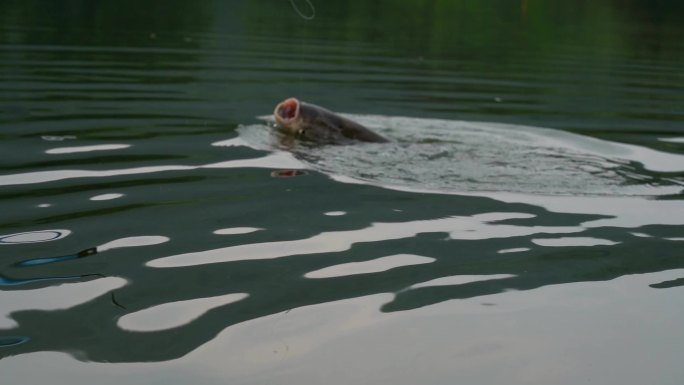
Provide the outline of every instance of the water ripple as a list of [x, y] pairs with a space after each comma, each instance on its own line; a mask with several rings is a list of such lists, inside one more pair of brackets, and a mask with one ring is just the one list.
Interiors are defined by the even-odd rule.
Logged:
[[455, 217], [399, 223], [374, 223], [365, 229], [322, 233], [307, 239], [289, 241], [249, 244], [169, 256], [150, 261], [146, 264], [151, 267], [166, 268], [262, 259], [272, 259], [298, 255], [337, 252], [349, 250], [355, 243], [375, 242], [413, 237], [422, 233], [447, 233], [451, 239], [474, 240], [519, 237], [540, 234], [576, 233], [584, 231], [583, 227], [561, 226], [517, 226], [496, 223], [515, 218], [528, 218], [529, 214], [513, 213], [489, 213], [465, 217]]
[[64, 238], [71, 234], [70, 230], [59, 229], [61, 230], [46, 230], [34, 231], [12, 234], [0, 235], [0, 245], [8, 245], [32, 243], [50, 242]]

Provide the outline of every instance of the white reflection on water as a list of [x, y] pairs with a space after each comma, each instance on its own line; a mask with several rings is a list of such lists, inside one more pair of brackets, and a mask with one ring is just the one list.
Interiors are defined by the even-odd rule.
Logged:
[[427, 189], [409, 188], [404, 186], [376, 184], [340, 175], [331, 175], [332, 179], [344, 183], [372, 185], [398, 191], [431, 194], [445, 194], [452, 195], [485, 197], [508, 203], [522, 203], [544, 208], [553, 212], [573, 214], [590, 214], [607, 216], [604, 218], [585, 222], [580, 225], [587, 228], [610, 227], [636, 228], [649, 225], [684, 225], [684, 204], [678, 200], [655, 200], [645, 197], [572, 196], [559, 196], [541, 195], [501, 192], [483, 192], [473, 193], [436, 191]]
[[232, 293], [226, 295], [204, 298], [198, 298], [184, 301], [180, 301], [158, 305], [132, 313], [127, 314], [118, 320], [117, 325], [123, 329], [134, 331], [146, 332], [163, 330], [181, 326], [189, 323], [208, 311], [214, 308], [242, 300], [249, 296], [245, 293]]
[[504, 249], [497, 251], [497, 253], [501, 254], [512, 253], [529, 251], [531, 249], [524, 247], [519, 248]]
[[672, 137], [670, 138], [660, 138], [659, 140], [664, 142], [677, 143], [684, 143], [684, 137]]
[[214, 231], [213, 234], [220, 235], [233, 235], [246, 234], [262, 230], [264, 230], [260, 228], [248, 227], [234, 227], [236, 228], [231, 228], [219, 229]]
[[9, 319], [9, 314], [22, 310], [49, 310], [66, 309], [89, 301], [112, 290], [122, 287], [126, 284], [126, 280], [121, 278], [109, 277], [86, 282], [72, 283], [64, 283], [58, 286], [54, 286], [45, 288], [11, 291], [4, 291], [0, 297], [0, 328], [8, 328], [16, 326], [13, 320]]
[[132, 175], [153, 173], [171, 171], [192, 170], [197, 168], [191, 166], [171, 165], [169, 166], [159, 166], [141, 167], [125, 169], [107, 170], [57, 170], [32, 172], [16, 174], [0, 175], [0, 185], [4, 186], [43, 183], [78, 178], [98, 178], [125, 175]]
[[303, 276], [307, 278], [328, 278], [364, 274], [382, 272], [399, 267], [430, 263], [435, 262], [434, 258], [408, 254], [397, 254], [367, 261], [359, 262], [346, 263], [328, 267], [307, 273]]
[[[9, 383], [53, 383], [56, 377], [63, 383], [91, 383], [95, 377], [100, 385], [117, 385], [123, 383], [195, 383], [200, 372], [202, 384], [213, 385], [229, 383], [262, 384], [268, 383], [345, 385], [358, 383], [407, 385], [460, 383], [475, 385], [507, 384], [546, 385], [575, 385], [579, 374], [599, 384], [652, 384], [656, 378], [658, 384], [678, 385], [684, 377], [684, 368], [680, 363], [684, 350], [684, 334], [673, 332], [680, 329], [684, 306], [684, 287], [656, 291], [647, 285], [683, 277], [684, 269], [626, 276], [604, 282], [584, 282], [548, 286], [538, 290], [513, 291], [474, 298], [448, 301], [411, 311], [384, 313], [377, 309], [394, 298], [391, 294], [381, 294], [303, 307], [233, 325], [204, 345], [183, 357], [169, 362], [116, 364], [77, 361], [65, 353], [41, 352], [6, 358], [0, 361], [3, 379]], [[644, 365], [624, 365], [633, 361]]]
[[[671, 332], [678, 329], [684, 305], [682, 290], [655, 290], [648, 288], [648, 284], [684, 274], [684, 270], [622, 277], [612, 281], [554, 285], [540, 290], [509, 292], [475, 298], [450, 301], [408, 312], [382, 313], [376, 309], [393, 298], [389, 294], [381, 294], [296, 309], [288, 313], [269, 316], [227, 329], [207, 345], [190, 354], [187, 359], [217, 381], [222, 378], [247, 379], [252, 383], [287, 383], [310, 384], [320, 383], [320, 373], [326, 373], [326, 384], [382, 383], [403, 384], [577, 384], [578, 374], [591, 378], [597, 384], [630, 384], [651, 383], [658, 377], [658, 383], [677, 384], [684, 371], [676, 362], [684, 352], [684, 335]], [[625, 365], [625, 362], [642, 362], [648, 365]], [[644, 304], [636, 312], [633, 303]], [[481, 306], [484, 302], [495, 306]]]
[[142, 167], [124, 169], [104, 170], [60, 170], [42, 171], [14, 174], [0, 175], [0, 186], [31, 184], [44, 183], [68, 179], [81, 178], [97, 178], [126, 175], [146, 174], [173, 171], [183, 171], [207, 168], [275, 168], [302, 169], [306, 167], [290, 154], [285, 152], [277, 152], [263, 157], [252, 159], [242, 159], [197, 166], [181, 165], [173, 165]]
[[508, 203], [524, 203], [542, 207], [552, 212], [605, 215], [606, 218], [588, 221], [580, 225], [590, 228], [611, 227], [636, 228], [649, 225], [684, 225], [684, 202], [677, 200], [654, 200], [637, 197], [571, 197], [549, 196], [533, 196], [521, 194], [493, 193], [489, 194], [477, 194], [477, 196], [485, 196]]
[[46, 154], [63, 154], [78, 153], [98, 151], [108, 151], [122, 149], [126, 149], [132, 146], [128, 144], [104, 144], [102, 145], [81, 146], [71, 147], [63, 147], [46, 150]]
[[534, 215], [523, 213], [488, 213], [465, 217], [460, 216], [427, 220], [423, 220], [395, 223], [377, 222], [366, 228], [357, 230], [326, 232], [305, 239], [240, 245], [211, 250], [169, 256], [149, 261], [147, 265], [151, 267], [177, 267], [246, 260], [270, 259], [296, 255], [335, 252], [349, 250], [354, 243], [373, 242], [414, 237], [421, 233], [447, 233], [451, 239], [475, 240], [516, 237], [537, 234], [561, 234], [582, 232], [585, 228], [574, 226], [523, 226], [495, 223], [503, 220], [517, 218], [528, 218]]
[[469, 283], [511, 278], [516, 277], [516, 275], [510, 274], [494, 274], [490, 275], [458, 275], [439, 278], [424, 282], [412, 285], [410, 289], [426, 287], [443, 286], [461, 285]]
[[128, 237], [115, 240], [108, 242], [97, 247], [97, 251], [101, 252], [117, 248], [132, 247], [146, 246], [155, 245], [167, 242], [170, 240], [168, 237], [162, 236], [136, 236], [134, 237]]
[[621, 242], [616, 242], [604, 239], [595, 238], [591, 237], [563, 237], [559, 238], [554, 238], [532, 239], [531, 241], [536, 244], [541, 246], [554, 247], [564, 247], [583, 246], [585, 247], [602, 245], [607, 246], [615, 245]]

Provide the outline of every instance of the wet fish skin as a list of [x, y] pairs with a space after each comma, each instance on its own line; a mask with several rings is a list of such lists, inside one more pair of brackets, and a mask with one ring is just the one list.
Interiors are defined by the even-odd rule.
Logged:
[[277, 105], [274, 111], [275, 120], [283, 131], [304, 140], [322, 144], [350, 144], [354, 142], [361, 142], [382, 143], [389, 141], [385, 138], [360, 124], [337, 114], [325, 108], [313, 104], [302, 102], [294, 98], [289, 98]]

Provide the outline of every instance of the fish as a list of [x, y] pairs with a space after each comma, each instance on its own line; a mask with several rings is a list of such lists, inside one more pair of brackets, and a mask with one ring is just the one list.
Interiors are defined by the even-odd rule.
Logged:
[[358, 123], [337, 114], [325, 108], [312, 104], [300, 101], [296, 98], [292, 97], [277, 104], [274, 110], [274, 118], [282, 132], [307, 142], [319, 144], [351, 144], [357, 142], [380, 143], [390, 142], [389, 140]]

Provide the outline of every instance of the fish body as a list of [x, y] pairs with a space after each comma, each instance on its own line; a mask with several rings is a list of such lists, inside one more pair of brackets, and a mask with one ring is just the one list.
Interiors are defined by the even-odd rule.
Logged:
[[302, 102], [295, 98], [288, 98], [277, 105], [274, 111], [274, 118], [282, 130], [287, 133], [303, 140], [323, 144], [346, 144], [356, 141], [378, 143], [389, 142], [386, 138], [353, 121], [317, 105]]

